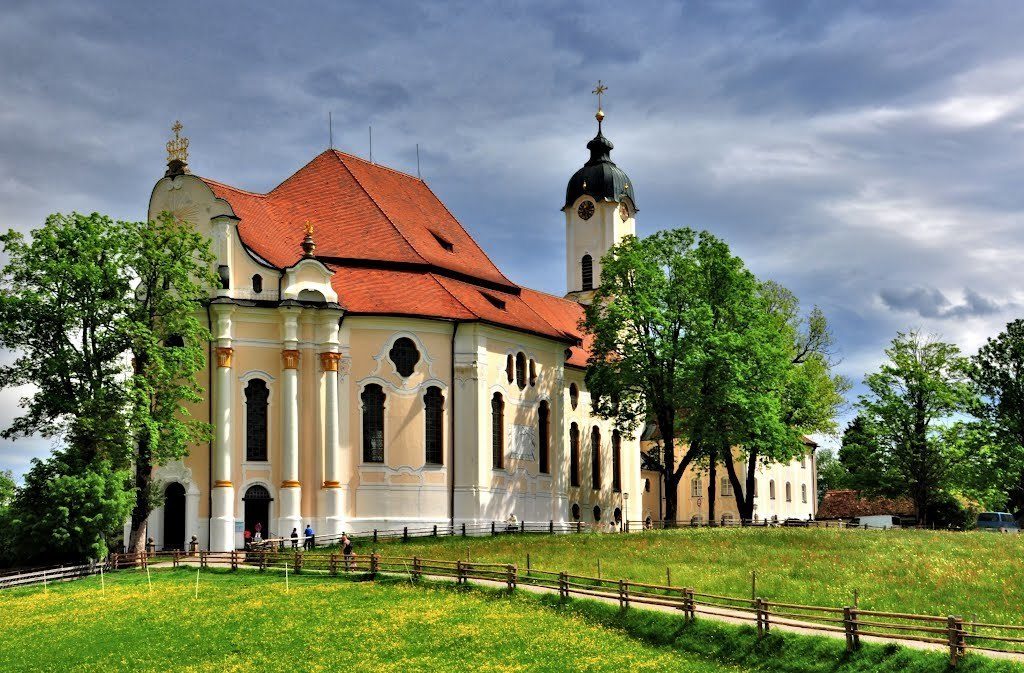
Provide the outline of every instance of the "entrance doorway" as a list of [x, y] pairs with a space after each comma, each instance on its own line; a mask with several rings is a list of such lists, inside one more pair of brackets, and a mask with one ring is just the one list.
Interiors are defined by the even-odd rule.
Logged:
[[180, 483], [175, 483], [168, 484], [164, 493], [163, 547], [166, 550], [185, 550], [186, 506], [186, 490]]
[[269, 524], [269, 509], [272, 499], [269, 492], [263, 485], [252, 485], [247, 489], [243, 498], [244, 508], [245, 529], [251, 532], [254, 538], [257, 530], [256, 525], [260, 523], [261, 538], [266, 539], [270, 538]]

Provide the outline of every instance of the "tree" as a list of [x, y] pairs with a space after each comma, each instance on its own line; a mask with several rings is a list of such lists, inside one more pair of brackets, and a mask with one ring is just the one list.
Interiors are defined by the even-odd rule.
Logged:
[[15, 495], [16, 491], [16, 483], [13, 477], [13, 472], [9, 470], [0, 471], [0, 511], [4, 510], [9, 506]]
[[[667, 522], [676, 521], [678, 484], [686, 468], [697, 460], [706, 463], [711, 474], [708, 485], [709, 519], [714, 519], [717, 461], [732, 446], [750, 437], [766, 437], [779, 430], [778, 396], [760, 395], [752, 383], [774, 390], [783, 370], [778, 366], [788, 351], [759, 298], [757, 281], [725, 243], [708, 233], [683, 229], [660, 232], [644, 239], [628, 236], [602, 258], [601, 285], [592, 304], [586, 308], [584, 328], [593, 337], [587, 377], [597, 415], [614, 419], [619, 430], [628, 431], [650, 418], [657, 425], [663, 440], [662, 450], [666, 500], [664, 517]], [[677, 436], [686, 441], [682, 455], [677, 457]]]
[[[723, 444], [722, 455], [741, 520], [753, 520], [756, 471], [760, 465], [774, 462], [787, 463], [807, 453], [803, 438], [805, 434], [834, 432], [836, 416], [845, 402], [844, 394], [851, 386], [844, 377], [832, 374], [832, 350], [834, 339], [823, 312], [816, 306], [804, 320], [800, 317], [798, 300], [790, 291], [773, 281], [760, 285], [759, 291], [768, 330], [781, 338], [782, 348], [758, 349], [752, 352], [771, 359], [760, 368], [760, 372], [774, 372], [749, 378], [745, 392], [747, 401], [761, 399], [759, 406], [764, 413], [751, 415], [749, 404], [738, 408], [735, 423], [748, 430], [733, 437], [735, 449]], [[744, 467], [743, 481], [737, 471], [734, 458], [742, 459]], [[772, 410], [779, 415], [768, 423], [763, 421]]]
[[971, 360], [969, 374], [980, 396], [979, 403], [974, 412], [988, 427], [987, 455], [989, 459], [988, 484], [1004, 491], [1007, 503], [1018, 518], [1024, 516], [1024, 320], [1019, 319], [1009, 323], [997, 337], [988, 339]]
[[905, 485], [898, 474], [894, 473], [887, 463], [878, 440], [865, 417], [859, 414], [848, 425], [843, 433], [838, 458], [846, 473], [845, 487], [870, 495], [892, 498], [905, 495]]
[[18, 490], [8, 513], [16, 558], [23, 562], [41, 559], [51, 560], [78, 561], [85, 558], [98, 560], [107, 557], [107, 540], [119, 531], [131, 507], [131, 493], [124, 488], [128, 471], [113, 469], [110, 460], [99, 458], [84, 463], [73, 449], [57, 451], [47, 460], [34, 460], [24, 480], [24, 486]]
[[971, 409], [974, 396], [967, 378], [967, 361], [956, 346], [912, 331], [898, 334], [885, 351], [888, 359], [878, 371], [867, 376], [864, 382], [869, 392], [859, 399], [859, 408], [871, 433], [877, 441], [883, 466], [902, 483], [915, 504], [919, 522], [927, 524], [929, 508], [949, 484], [953, 457], [941, 438], [941, 423], [955, 414]]
[[831, 449], [823, 449], [818, 452], [817, 463], [817, 483], [818, 487], [817, 496], [819, 503], [827, 492], [849, 488], [848, 482], [850, 474]]
[[62, 437], [88, 462], [94, 455], [117, 459], [124, 455], [128, 437], [123, 401], [126, 395], [123, 354], [129, 342], [123, 328], [128, 306], [128, 279], [122, 270], [124, 250], [123, 226], [102, 215], [50, 215], [42, 228], [33, 231], [30, 244], [15, 230], [0, 236], [0, 242], [9, 259], [0, 276], [0, 347], [18, 354], [13, 362], [0, 368], [0, 387], [31, 386], [34, 391], [20, 401], [25, 412], [0, 434], [6, 439], [29, 436]]
[[186, 456], [189, 445], [208, 440], [211, 428], [190, 416], [187, 404], [203, 401], [203, 391], [195, 377], [206, 365], [206, 349], [210, 336], [199, 317], [199, 309], [216, 281], [212, 268], [214, 258], [209, 249], [209, 242], [188, 224], [165, 213], [155, 221], [130, 225], [132, 252], [126, 259], [126, 266], [134, 280], [133, 299], [126, 323], [132, 358], [132, 375], [129, 383], [130, 399], [129, 411], [134, 442], [133, 454], [135, 503], [131, 516], [130, 551], [145, 549], [145, 521], [159, 501], [152, 478], [154, 466]]

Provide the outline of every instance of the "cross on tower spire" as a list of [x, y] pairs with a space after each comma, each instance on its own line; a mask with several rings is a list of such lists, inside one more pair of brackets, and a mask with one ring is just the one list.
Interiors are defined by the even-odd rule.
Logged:
[[602, 108], [602, 95], [608, 90], [607, 86], [603, 85], [602, 80], [599, 79], [597, 85], [591, 93], [598, 97], [598, 108], [595, 117], [599, 124], [599, 130], [600, 132], [600, 127], [605, 115]]

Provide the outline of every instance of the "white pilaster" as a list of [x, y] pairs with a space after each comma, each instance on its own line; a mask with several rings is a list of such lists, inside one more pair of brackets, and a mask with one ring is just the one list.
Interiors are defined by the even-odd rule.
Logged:
[[214, 416], [213, 420], [215, 436], [212, 471], [213, 479], [210, 526], [210, 551], [231, 551], [234, 547], [234, 490], [232, 480], [231, 449], [232, 374], [231, 368], [233, 356], [231, 322], [234, 305], [212, 304], [211, 308], [215, 318], [213, 326], [217, 344], [215, 351], [215, 362], [209, 364], [216, 366], [214, 385]]
[[341, 411], [339, 404], [339, 366], [341, 358], [338, 342], [340, 311], [330, 310], [321, 310], [320, 315], [321, 344], [320, 363], [323, 380], [324, 398], [323, 412], [324, 444], [324, 478], [323, 483], [324, 527], [322, 535], [337, 535], [343, 532], [344, 521], [343, 510], [343, 494], [341, 488], [341, 456], [339, 418]]
[[298, 350], [298, 319], [302, 308], [295, 306], [288, 306], [279, 308], [282, 315], [284, 339], [282, 354], [283, 367], [281, 389], [282, 431], [282, 483], [279, 491], [280, 499], [278, 534], [287, 538], [293, 528], [303, 529], [301, 506], [301, 488], [299, 468], [299, 453], [298, 370], [300, 354]]

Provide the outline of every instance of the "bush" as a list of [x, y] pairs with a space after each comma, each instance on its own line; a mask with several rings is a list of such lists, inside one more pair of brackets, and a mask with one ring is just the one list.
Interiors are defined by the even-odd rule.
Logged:
[[977, 517], [980, 510], [979, 504], [956, 494], [943, 492], [937, 496], [928, 509], [928, 517], [936, 529], [970, 530], [976, 527]]

